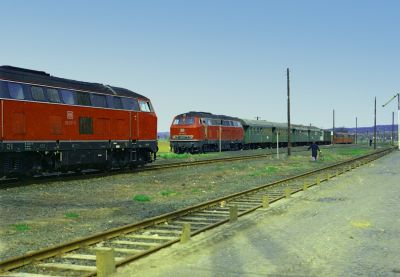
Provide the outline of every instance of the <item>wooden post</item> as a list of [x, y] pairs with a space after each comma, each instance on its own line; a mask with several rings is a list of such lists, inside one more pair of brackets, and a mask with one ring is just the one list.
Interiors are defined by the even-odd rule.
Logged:
[[181, 243], [186, 243], [190, 240], [191, 234], [191, 227], [190, 223], [185, 223], [184, 222], [183, 227], [180, 240]]
[[97, 276], [100, 277], [105, 277], [109, 276], [115, 272], [116, 272], [115, 262], [114, 255], [114, 250], [112, 249], [109, 249], [105, 250], [97, 250], [96, 253], [96, 258]]
[[269, 206], [269, 199], [268, 195], [263, 195], [262, 200], [262, 204], [263, 208], [268, 208]]
[[356, 125], [355, 140], [355, 144], [357, 144], [358, 136], [358, 119], [356, 116]]
[[230, 206], [229, 211], [230, 218], [230, 222], [234, 222], [237, 221], [238, 215], [238, 207], [236, 206]]

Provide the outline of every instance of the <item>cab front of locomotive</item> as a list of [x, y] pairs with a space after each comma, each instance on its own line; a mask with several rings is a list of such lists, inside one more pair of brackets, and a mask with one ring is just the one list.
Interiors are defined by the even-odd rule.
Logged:
[[196, 153], [201, 152], [202, 147], [204, 143], [204, 126], [202, 125], [199, 117], [192, 115], [187, 115], [183, 114], [175, 117], [171, 125], [170, 130], [170, 146], [174, 153]]

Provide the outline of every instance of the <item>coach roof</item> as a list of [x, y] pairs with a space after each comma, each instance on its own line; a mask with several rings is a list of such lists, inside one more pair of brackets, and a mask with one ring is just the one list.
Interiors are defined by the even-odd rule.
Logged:
[[119, 96], [132, 97], [138, 97], [148, 99], [148, 98], [144, 96], [124, 88], [109, 86], [98, 83], [83, 82], [74, 80], [56, 77], [52, 76], [44, 71], [39, 71], [21, 68], [10, 66], [0, 66], [0, 79], [19, 82], [28, 83], [46, 86], [57, 87], [67, 89], [86, 91]]

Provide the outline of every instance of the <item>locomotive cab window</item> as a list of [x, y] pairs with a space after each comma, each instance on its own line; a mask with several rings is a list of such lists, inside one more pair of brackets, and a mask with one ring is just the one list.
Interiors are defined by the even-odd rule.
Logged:
[[10, 97], [14, 99], [22, 99], [26, 98], [24, 96], [23, 89], [22, 85], [15, 83], [8, 83], [9, 93], [10, 93]]
[[32, 86], [31, 88], [32, 98], [33, 100], [40, 101], [46, 101], [46, 100], [43, 88], [42, 87]]
[[47, 88], [47, 97], [50, 102], [59, 103], [61, 102], [61, 100], [57, 89], [49, 88]]
[[178, 117], [174, 119], [173, 125], [193, 125], [195, 120], [194, 117]]
[[91, 106], [91, 104], [90, 95], [87, 93], [78, 92], [76, 93], [77, 99], [77, 103], [78, 105]]
[[93, 134], [93, 122], [92, 118], [88, 117], [80, 117], [79, 120], [79, 133], [82, 134]]
[[149, 102], [144, 101], [140, 101], [139, 99], [139, 102], [140, 110], [144, 112], [151, 112], [151, 108]]

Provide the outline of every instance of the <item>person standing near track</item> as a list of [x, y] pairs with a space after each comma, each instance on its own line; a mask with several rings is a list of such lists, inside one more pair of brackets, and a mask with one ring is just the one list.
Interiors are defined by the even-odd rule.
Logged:
[[312, 160], [314, 161], [318, 160], [317, 159], [318, 152], [321, 152], [319, 146], [313, 141], [311, 145], [308, 148], [309, 151], [311, 149]]

